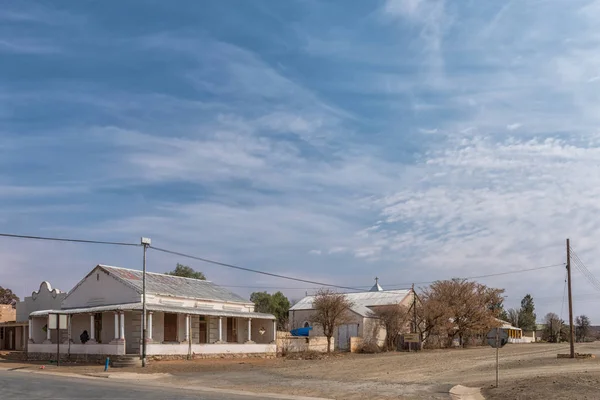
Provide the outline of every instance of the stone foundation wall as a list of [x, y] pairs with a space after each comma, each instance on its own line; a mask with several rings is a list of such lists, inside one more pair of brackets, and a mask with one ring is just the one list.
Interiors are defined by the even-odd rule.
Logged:
[[[212, 354], [200, 354], [194, 353], [191, 359], [242, 359], [249, 358], [272, 359], [277, 357], [274, 353], [242, 353]], [[180, 360], [186, 360], [188, 355], [147, 355], [148, 360], [155, 361]]]
[[[76, 362], [89, 363], [100, 364], [104, 364], [107, 357], [118, 357], [116, 356], [107, 355], [87, 354], [70, 354], [60, 353], [60, 361]], [[30, 361], [52, 361], [56, 360], [56, 353], [27, 353], [23, 359]]]

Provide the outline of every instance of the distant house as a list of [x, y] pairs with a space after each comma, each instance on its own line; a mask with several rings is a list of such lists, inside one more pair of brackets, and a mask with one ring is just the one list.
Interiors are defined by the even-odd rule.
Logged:
[[508, 343], [528, 343], [535, 342], [535, 333], [533, 337], [524, 335], [522, 329], [517, 327], [512, 326], [509, 322], [498, 319], [496, 320], [501, 324], [500, 328], [507, 333], [508, 337]]
[[[365, 339], [375, 339], [380, 346], [385, 339], [385, 329], [380, 326], [378, 319], [373, 317], [373, 313], [378, 307], [401, 304], [409, 308], [413, 300], [413, 290], [385, 290], [381, 287], [376, 279], [375, 285], [367, 292], [347, 293], [346, 297], [354, 304], [350, 311], [352, 321], [337, 328], [334, 336], [336, 348], [340, 350], [350, 350], [350, 337], [359, 337]], [[290, 308], [289, 317], [292, 329], [297, 328], [311, 326], [310, 317], [315, 311], [313, 307], [314, 296], [307, 296]], [[310, 332], [310, 336], [322, 336], [323, 332], [320, 327], [314, 326]]]
[[[147, 357], [178, 357], [197, 356], [204, 357], [227, 354], [275, 354], [276, 322], [273, 315], [254, 312], [253, 303], [209, 281], [186, 278], [156, 273], [147, 273], [146, 280], [147, 315]], [[101, 359], [108, 355], [140, 355], [142, 345], [142, 271], [102, 265], [98, 265], [83, 278], [62, 300], [61, 305], [47, 309], [30, 312], [28, 355], [32, 358], [48, 358], [55, 354], [58, 340], [62, 345], [60, 351], [75, 357], [82, 355], [89, 359]], [[67, 321], [66, 326], [58, 332], [50, 324], [54, 314], [65, 314]], [[86, 331], [88, 340], [81, 340]]]
[[31, 296], [25, 298], [16, 304], [16, 309], [9, 305], [10, 312], [0, 313], [0, 350], [26, 351], [29, 338], [29, 314], [32, 312], [45, 309], [60, 308], [62, 301], [67, 294], [57, 289], [53, 289], [49, 282], [44, 281], [40, 285], [39, 289], [33, 292]]

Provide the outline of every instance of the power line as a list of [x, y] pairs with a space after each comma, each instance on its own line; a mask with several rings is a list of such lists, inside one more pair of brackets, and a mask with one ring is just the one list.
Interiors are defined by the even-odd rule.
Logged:
[[18, 238], [23, 239], [43, 240], [48, 241], [71, 242], [77, 243], [98, 244], [108, 245], [127, 246], [140, 246], [140, 244], [134, 243], [103, 241], [92, 240], [76, 239], [67, 238], [49, 237], [36, 236], [26, 235], [21, 235], [4, 233], [0, 233], [0, 237]]
[[[459, 278], [457, 279], [466, 279], [464, 280], [478, 279], [490, 277], [501, 276], [505, 275], [521, 273], [539, 270], [544, 269], [552, 268], [565, 265], [565, 263], [559, 263], [561, 264], [556, 264], [526, 269], [497, 273]], [[429, 284], [437, 282], [437, 280], [435, 281], [419, 282], [415, 282], [415, 284]], [[397, 285], [407, 286], [410, 285], [406, 283], [402, 284], [388, 285], [392, 288]]]
[[571, 247], [571, 253], [572, 257], [571, 258], [574, 262], [574, 263], [577, 268], [584, 276], [588, 281], [590, 283], [600, 292], [600, 282], [589, 270], [574, 250]]
[[150, 245], [148, 248], [161, 252], [179, 256], [204, 262], [225, 267], [269, 276], [284, 279], [324, 286], [357, 291], [361, 291], [361, 289], [324, 283], [277, 274], [267, 272], [243, 267], [199, 257], [194, 256], [183, 253], [155, 247]]

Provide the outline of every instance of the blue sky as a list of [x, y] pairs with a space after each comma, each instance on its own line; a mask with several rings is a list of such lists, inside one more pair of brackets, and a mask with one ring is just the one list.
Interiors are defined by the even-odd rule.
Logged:
[[[206, 1], [41, 2], [6, 2], [0, 11], [0, 228], [5, 232], [136, 242], [141, 235], [152, 237], [154, 245], [262, 270], [347, 286], [370, 286], [376, 274], [385, 288], [459, 276], [483, 275], [561, 263], [565, 260], [564, 239], [570, 237], [579, 256], [599, 276], [597, 239], [600, 186], [600, 35], [597, 29], [600, 1], [446, 1], [442, 0], [336, 1]], [[66, 291], [97, 263], [140, 268], [141, 250], [2, 239], [0, 243], [0, 283], [26, 296], [44, 279]], [[507, 306], [515, 306], [526, 292], [537, 298], [538, 314], [561, 310], [565, 271], [561, 267], [480, 280], [486, 284], [507, 288]], [[148, 269], [163, 272], [184, 261], [223, 285], [282, 287], [291, 298], [300, 298], [312, 286], [237, 272], [151, 252]], [[582, 276], [575, 273], [576, 311], [600, 320], [600, 312], [592, 304], [600, 298]], [[254, 288], [236, 287], [237, 292], [247, 296]]]

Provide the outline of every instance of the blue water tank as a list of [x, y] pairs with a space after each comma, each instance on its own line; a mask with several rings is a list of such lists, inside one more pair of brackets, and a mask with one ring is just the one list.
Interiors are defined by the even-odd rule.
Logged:
[[303, 328], [299, 328], [291, 330], [290, 332], [292, 336], [301, 336], [305, 337], [309, 336], [309, 331], [312, 330], [312, 327], [305, 327]]

